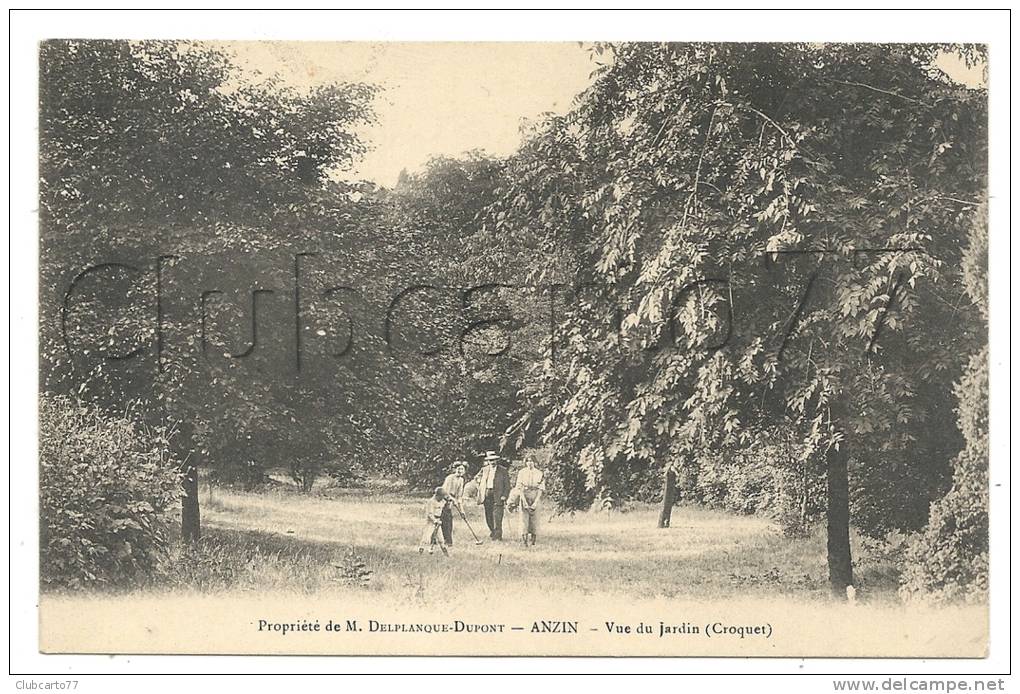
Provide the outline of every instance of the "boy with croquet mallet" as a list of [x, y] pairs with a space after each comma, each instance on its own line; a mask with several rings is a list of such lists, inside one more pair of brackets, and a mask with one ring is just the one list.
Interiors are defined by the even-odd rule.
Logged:
[[442, 517], [444, 512], [451, 500], [450, 496], [441, 486], [434, 488], [434, 493], [425, 503], [425, 517], [426, 523], [418, 550], [420, 554], [424, 552], [427, 544], [429, 554], [434, 553], [435, 547], [439, 545], [444, 555], [448, 555], [447, 547], [441, 538], [442, 528]]

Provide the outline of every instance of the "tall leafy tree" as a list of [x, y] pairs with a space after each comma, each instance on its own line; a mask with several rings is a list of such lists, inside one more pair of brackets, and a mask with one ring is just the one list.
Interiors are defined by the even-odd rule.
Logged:
[[[355, 129], [373, 118], [369, 105], [376, 89], [364, 84], [333, 84], [302, 93], [272, 81], [249, 81], [222, 51], [200, 44], [152, 41], [48, 41], [40, 47], [41, 333], [44, 389], [75, 393], [115, 410], [134, 398], [149, 399], [151, 417], [177, 421], [186, 466], [185, 537], [198, 537], [197, 462], [205, 442], [252, 429], [266, 452], [279, 434], [268, 424], [290, 413], [284, 391], [295, 389], [292, 352], [267, 373], [251, 369], [239, 377], [248, 342], [255, 343], [256, 310], [248, 287], [222, 287], [225, 266], [246, 267], [252, 282], [271, 281], [274, 292], [274, 324], [294, 325], [293, 313], [282, 299], [297, 292], [290, 268], [294, 253], [327, 250], [329, 241], [357, 234], [374, 213], [357, 188], [332, 182], [329, 176], [358, 158], [367, 148]], [[234, 339], [206, 333], [206, 290], [237, 289], [242, 312], [220, 327]], [[165, 303], [175, 288], [180, 290], [176, 308]], [[283, 335], [262, 337], [281, 346]], [[182, 280], [179, 267], [191, 268]], [[347, 432], [363, 431], [351, 423]]]
[[[597, 79], [568, 116], [551, 119], [509, 166], [511, 184], [488, 217], [495, 235], [534, 235], [546, 253], [570, 260], [577, 301], [566, 315], [565, 354], [538, 365], [531, 394], [533, 416], [521, 420], [520, 427], [539, 426], [564, 457], [575, 458], [590, 487], [622, 457], [662, 461], [667, 475], [687, 467], [703, 453], [747, 445], [765, 428], [788, 421], [825, 469], [829, 582], [838, 595], [853, 582], [850, 542], [851, 470], [882, 469], [883, 462], [909, 455], [915, 463], [905, 476], [923, 478], [929, 497], [945, 483], [947, 463], [933, 473], [921, 469], [927, 451], [947, 462], [952, 452], [928, 449], [928, 432], [947, 420], [946, 395], [962, 367], [960, 346], [974, 340], [975, 318], [959, 301], [961, 238], [980, 206], [985, 187], [986, 94], [954, 83], [933, 66], [940, 46], [756, 44], [631, 44], [595, 47]], [[565, 269], [538, 266], [535, 273], [562, 282]], [[978, 60], [978, 49], [964, 48], [966, 58]]]
[[518, 392], [527, 363], [535, 356], [533, 326], [529, 321], [537, 302], [497, 244], [477, 238], [482, 212], [494, 201], [501, 182], [503, 162], [474, 152], [458, 159], [435, 158], [418, 174], [404, 174], [387, 200], [392, 207], [391, 244], [393, 257], [409, 293], [400, 313], [405, 329], [405, 359], [416, 378], [437, 403], [440, 434], [434, 459], [423, 459], [411, 481], [432, 484], [453, 459], [467, 459], [474, 467], [483, 451], [499, 447], [501, 436], [519, 411]]
[[[988, 586], [989, 498], [988, 491], [988, 415], [989, 399], [987, 339], [976, 339], [964, 374], [957, 385], [959, 424], [966, 444], [953, 461], [952, 487], [946, 495], [933, 504], [929, 524], [909, 548], [902, 592], [909, 597], [934, 598], [938, 600], [986, 599]], [[974, 221], [962, 263], [965, 290], [972, 307], [986, 324], [988, 317], [988, 232], [985, 214], [980, 214]]]

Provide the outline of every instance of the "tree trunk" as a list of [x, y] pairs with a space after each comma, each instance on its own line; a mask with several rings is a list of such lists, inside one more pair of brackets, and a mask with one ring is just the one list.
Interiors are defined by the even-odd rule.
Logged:
[[677, 498], [676, 473], [671, 469], [668, 468], [664, 476], [663, 491], [663, 500], [657, 527], [660, 528], [666, 528], [670, 527], [671, 516], [672, 510]]
[[182, 538], [184, 542], [189, 543], [199, 540], [201, 535], [198, 476], [198, 470], [196, 464], [187, 464], [183, 484], [184, 495], [182, 499]]
[[827, 504], [827, 559], [830, 587], [835, 598], [846, 599], [846, 588], [853, 583], [851, 551], [849, 533], [850, 514], [849, 510], [848, 451], [847, 441], [843, 439], [838, 450], [832, 447], [826, 454]]
[[807, 461], [801, 461], [802, 482], [801, 497], [800, 519], [802, 531], [806, 531], [808, 527], [808, 523], [809, 485], [809, 478]]

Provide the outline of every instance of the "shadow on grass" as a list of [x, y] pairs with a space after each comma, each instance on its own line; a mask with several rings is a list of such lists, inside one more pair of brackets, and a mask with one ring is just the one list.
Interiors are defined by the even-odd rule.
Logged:
[[[654, 510], [643, 509], [617, 514], [586, 513], [543, 520], [538, 546], [525, 548], [513, 540], [517, 517], [508, 513], [504, 522], [504, 542], [474, 546], [466, 527], [456, 520], [453, 556], [420, 557], [415, 550], [421, 527], [419, 501], [400, 494], [364, 497], [354, 494], [342, 499], [305, 497], [303, 503], [257, 495], [229, 496], [210, 508], [211, 537], [225, 538], [231, 533], [235, 547], [258, 547], [282, 559], [300, 556], [302, 564], [327, 563], [338, 551], [352, 548], [374, 571], [374, 583], [388, 590], [414, 576], [441, 580], [444, 590], [455, 596], [467, 590], [496, 590], [507, 585], [537, 586], [548, 592], [614, 593], [666, 597], [789, 596], [813, 599], [828, 599], [824, 539], [818, 531], [806, 538], [785, 538], [763, 520], [695, 507], [677, 507], [672, 528], [661, 530], [654, 527]], [[858, 596], [861, 601], [895, 602], [899, 574], [890, 563], [866, 563], [856, 568]], [[314, 585], [316, 580], [333, 580], [296, 563], [295, 574], [312, 574], [294, 578], [296, 585]], [[476, 531], [487, 534], [480, 510], [473, 507], [468, 511]], [[281, 566], [273, 585], [286, 581], [286, 567]]]
[[[402, 598], [456, 603], [461, 596], [512, 592], [526, 588], [550, 593], [592, 595], [611, 593], [632, 596], [676, 598], [722, 598], [731, 595], [753, 598], [795, 597], [814, 601], [827, 598], [823, 572], [808, 573], [803, 570], [803, 548], [789, 547], [791, 542], [777, 536], [756, 544], [751, 551], [708, 549], [684, 561], [657, 557], [653, 551], [641, 560], [611, 549], [582, 558], [576, 555], [564, 557], [561, 548], [524, 548], [511, 542], [454, 546], [451, 556], [419, 554], [411, 548], [308, 539], [272, 532], [209, 527], [202, 543], [214, 558], [203, 565], [208, 576], [189, 568], [171, 587], [203, 589], [281, 589], [315, 592], [353, 585], [349, 577], [343, 575], [343, 562], [353, 557], [363, 562], [372, 575], [366, 587]], [[191, 557], [186, 555], [180, 559], [186, 565]]]
[[[340, 499], [284, 494], [257, 494], [217, 490], [211, 500], [203, 499], [203, 540], [189, 547], [173, 537], [169, 552], [154, 573], [124, 585], [101, 587], [104, 592], [141, 590], [216, 593], [224, 591], [279, 591], [312, 594], [334, 591], [367, 591], [387, 600], [455, 604], [473, 600], [503, 599], [528, 591], [569, 600], [577, 596], [609, 596], [677, 599], [788, 598], [811, 601], [828, 600], [823, 537], [818, 533], [806, 538], [784, 538], [761, 520], [697, 508], [680, 507], [675, 511], [673, 528], [655, 529], [655, 511], [649, 507], [614, 515], [592, 513], [554, 519], [541, 525], [538, 545], [526, 548], [513, 540], [517, 517], [508, 514], [504, 523], [505, 542], [474, 545], [466, 527], [457, 518], [451, 556], [419, 554], [416, 546], [422, 527], [420, 500], [398, 494], [366, 497], [353, 494]], [[875, 565], [858, 570], [861, 601], [895, 602], [896, 577], [889, 566]], [[487, 531], [479, 509], [472, 507], [468, 512], [476, 532]]]

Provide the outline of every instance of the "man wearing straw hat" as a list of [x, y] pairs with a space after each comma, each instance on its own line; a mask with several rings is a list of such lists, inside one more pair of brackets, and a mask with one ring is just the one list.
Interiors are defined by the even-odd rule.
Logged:
[[490, 539], [494, 541], [502, 541], [502, 524], [504, 509], [510, 489], [509, 473], [505, 467], [499, 464], [500, 459], [495, 451], [490, 450], [485, 453], [484, 464], [475, 479], [478, 485], [478, 502], [484, 506], [486, 522], [490, 530]]

